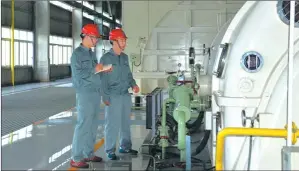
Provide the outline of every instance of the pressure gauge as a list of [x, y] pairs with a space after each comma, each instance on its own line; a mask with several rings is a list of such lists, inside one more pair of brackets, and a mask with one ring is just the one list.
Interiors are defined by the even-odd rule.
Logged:
[[250, 51], [243, 54], [241, 61], [241, 65], [244, 70], [250, 73], [255, 73], [259, 71], [262, 67], [264, 62], [262, 56], [257, 52], [254, 51]]

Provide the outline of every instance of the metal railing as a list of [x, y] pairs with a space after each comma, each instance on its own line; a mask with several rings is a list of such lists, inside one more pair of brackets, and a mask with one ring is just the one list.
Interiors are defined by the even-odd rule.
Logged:
[[[286, 125], [285, 129], [277, 129], [257, 128], [237, 128], [229, 127], [225, 128], [219, 132], [217, 136], [216, 151], [216, 164], [215, 169], [218, 170], [223, 170], [223, 166], [224, 146], [225, 138], [229, 136], [247, 136], [266, 137], [283, 138], [287, 139], [288, 135], [288, 130]], [[298, 136], [299, 138], [299, 130], [296, 126], [294, 122], [291, 127], [293, 128], [292, 131], [292, 142], [294, 145], [297, 141]]]

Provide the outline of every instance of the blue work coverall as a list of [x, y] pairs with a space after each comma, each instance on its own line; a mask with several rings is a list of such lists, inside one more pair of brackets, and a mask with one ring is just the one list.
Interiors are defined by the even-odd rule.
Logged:
[[75, 49], [71, 57], [71, 66], [73, 86], [76, 91], [76, 100], [77, 114], [77, 123], [75, 129], [73, 138], [72, 151], [72, 157], [75, 162], [81, 161], [85, 158], [93, 157], [94, 148], [94, 144], [95, 144], [98, 125], [98, 118], [100, 110], [101, 97], [100, 90], [100, 75], [95, 73], [95, 68], [98, 62], [93, 51], [81, 45]]
[[131, 140], [130, 123], [130, 119], [131, 109], [132, 105], [131, 96], [128, 91], [129, 88], [136, 86], [136, 82], [133, 78], [129, 65], [128, 56], [123, 53], [117, 56], [111, 48], [110, 51], [103, 55], [100, 61], [103, 65], [112, 64], [113, 69], [112, 72], [106, 73], [102, 73], [101, 78], [102, 101], [107, 101], [111, 104], [109, 106], [105, 106], [105, 150], [107, 154], [115, 151], [116, 142], [118, 134], [120, 130], [120, 148], [126, 150], [130, 150], [132, 146]]

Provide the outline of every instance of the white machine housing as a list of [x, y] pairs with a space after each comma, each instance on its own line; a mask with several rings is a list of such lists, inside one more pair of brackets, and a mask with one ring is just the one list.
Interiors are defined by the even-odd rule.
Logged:
[[[242, 111], [244, 110], [247, 117], [254, 117], [259, 116], [259, 121], [255, 120], [254, 125], [255, 128], [274, 128], [283, 129], [287, 122], [287, 86], [288, 42], [288, 34], [289, 28], [279, 15], [282, 3], [281, 1], [248, 1], [244, 5], [234, 17], [221, 40], [217, 45], [221, 44], [222, 46], [217, 48], [216, 60], [212, 78], [212, 114], [221, 113], [222, 128], [231, 127], [251, 127], [251, 122], [247, 120], [246, 126], [242, 125]], [[253, 138], [253, 143], [250, 168], [252, 170], [274, 170], [281, 169], [281, 150], [286, 144], [286, 139], [264, 138]], [[249, 137], [228, 137], [225, 142], [225, 158], [223, 159], [225, 170], [247, 170], [249, 158]], [[298, 69], [299, 61], [298, 55], [299, 47], [298, 43], [299, 33], [299, 28], [294, 28], [294, 38], [295, 42], [294, 49], [294, 71], [293, 75], [294, 89], [299, 88], [299, 67]], [[299, 112], [299, 96], [293, 94], [293, 120], [298, 126], [299, 122], [299, 115], [294, 115]], [[248, 69], [250, 57], [256, 60], [250, 62], [260, 67]], [[216, 133], [214, 129], [213, 134], [214, 134], [212, 143], [215, 144]], [[211, 153], [215, 156], [215, 147]]]
[[[182, 63], [180, 69], [187, 70], [186, 77], [190, 76], [188, 61], [188, 50], [191, 46], [195, 48], [195, 63], [202, 66], [200, 74], [197, 74], [202, 95], [212, 95], [212, 111], [206, 112], [206, 121], [212, 121], [206, 123], [206, 128], [212, 130], [212, 135], [208, 145], [212, 161], [215, 165], [216, 130], [227, 127], [243, 127], [242, 110], [246, 117], [259, 116], [259, 121], [254, 121], [254, 128], [276, 128], [283, 129], [286, 123], [287, 113], [287, 74], [288, 52], [288, 23], [281, 10], [282, 1], [247, 1], [249, 2], [228, 0], [222, 1], [124, 1], [123, 6], [127, 9], [123, 11], [123, 17], [124, 29], [129, 38], [127, 54], [139, 57], [134, 68], [133, 74], [143, 93], [149, 93], [157, 86], [161, 87], [166, 86], [166, 71], [172, 70], [178, 71], [178, 63]], [[281, 169], [281, 149], [286, 143], [285, 139], [263, 138], [254, 138], [253, 143], [250, 170], [273, 170]], [[230, 137], [225, 140], [224, 170], [243, 170], [248, 168], [249, 142], [247, 137]], [[295, 54], [294, 59], [294, 90], [299, 87], [298, 60], [298, 28], [295, 28], [294, 39], [296, 43], [294, 47]], [[295, 115], [298, 111], [299, 96], [293, 95], [293, 121], [299, 126], [299, 115]], [[260, 59], [254, 63], [260, 65], [255, 69], [250, 70], [246, 68], [250, 63], [245, 62], [250, 58]], [[202, 53], [203, 44], [211, 49], [211, 56]], [[220, 122], [216, 123], [215, 117], [216, 113], [220, 113]], [[245, 127], [251, 127], [250, 121], [247, 120]], [[145, 45], [140, 45], [141, 40], [146, 40]], [[298, 165], [293, 167], [299, 169]]]

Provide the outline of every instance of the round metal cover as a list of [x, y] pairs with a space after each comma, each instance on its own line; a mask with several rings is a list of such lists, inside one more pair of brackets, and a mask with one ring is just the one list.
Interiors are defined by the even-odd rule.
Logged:
[[246, 52], [242, 57], [241, 61], [241, 65], [244, 70], [250, 73], [254, 73], [259, 71], [262, 67], [264, 62], [262, 57], [258, 52], [250, 51], [251, 52]]

